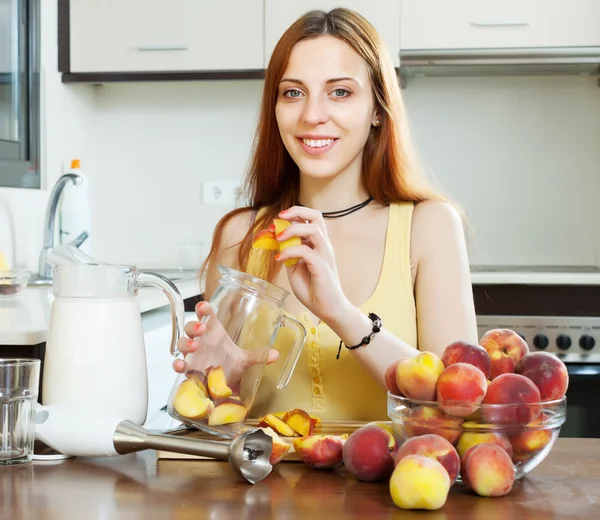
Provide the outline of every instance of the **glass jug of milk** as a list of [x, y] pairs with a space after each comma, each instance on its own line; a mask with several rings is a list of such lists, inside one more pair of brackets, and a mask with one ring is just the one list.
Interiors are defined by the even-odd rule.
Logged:
[[176, 286], [168, 279], [158, 274], [138, 271], [136, 267], [105, 264], [97, 262], [71, 246], [59, 246], [60, 250], [49, 260], [54, 265], [53, 284], [54, 298], [51, 309], [42, 384], [44, 405], [66, 405], [119, 414], [140, 425], [145, 422], [148, 405], [148, 387], [146, 355], [140, 308], [136, 298], [139, 287], [150, 286], [160, 288], [167, 297], [171, 307], [172, 320], [171, 353], [177, 357], [177, 341], [184, 333], [184, 302]]

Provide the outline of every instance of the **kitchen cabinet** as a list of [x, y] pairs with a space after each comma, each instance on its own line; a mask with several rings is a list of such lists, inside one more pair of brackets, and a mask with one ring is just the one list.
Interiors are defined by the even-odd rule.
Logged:
[[345, 7], [356, 11], [369, 20], [381, 35], [391, 54], [395, 67], [399, 67], [400, 31], [400, 0], [379, 0], [375, 1], [359, 0], [346, 0], [342, 2], [331, 0], [300, 0], [292, 3], [279, 0], [265, 0], [265, 69], [271, 56], [273, 50], [280, 37], [291, 24], [304, 13], [313, 9], [331, 10], [336, 7]]
[[401, 50], [462, 49], [570, 47], [600, 46], [600, 1], [595, 0], [511, 0], [415, 0], [401, 0], [401, 23], [400, 40]]
[[208, 73], [246, 71], [262, 71], [264, 50], [263, 0], [230, 0], [226, 2], [216, 2], [208, 0], [59, 0], [59, 68], [61, 72], [71, 74], [125, 74], [135, 80], [142, 73], [152, 73], [156, 79], [163, 79], [158, 74]]

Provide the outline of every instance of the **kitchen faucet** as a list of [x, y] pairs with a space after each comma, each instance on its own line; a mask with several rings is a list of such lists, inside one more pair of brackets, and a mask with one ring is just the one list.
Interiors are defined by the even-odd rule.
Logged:
[[[47, 261], [48, 253], [55, 247], [55, 224], [57, 213], [58, 204], [63, 190], [67, 183], [72, 182], [75, 186], [79, 185], [84, 181], [81, 175], [70, 173], [60, 177], [52, 189], [47, 206], [44, 227], [44, 242], [39, 258], [38, 275], [28, 283], [35, 284], [51, 283], [53, 270], [51, 265]], [[87, 239], [89, 235], [87, 231], [83, 231], [69, 244], [79, 247]]]

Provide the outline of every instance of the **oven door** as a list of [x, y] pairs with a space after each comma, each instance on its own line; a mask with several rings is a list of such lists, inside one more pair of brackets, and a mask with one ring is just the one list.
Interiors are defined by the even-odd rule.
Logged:
[[597, 406], [597, 400], [600, 393], [600, 364], [578, 363], [569, 361], [565, 361], [569, 376], [569, 386], [567, 392], [567, 418], [561, 429], [560, 437], [600, 438], [600, 411]]

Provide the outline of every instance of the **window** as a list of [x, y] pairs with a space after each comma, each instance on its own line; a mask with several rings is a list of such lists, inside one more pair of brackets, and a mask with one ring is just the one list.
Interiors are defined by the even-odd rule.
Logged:
[[39, 73], [40, 38], [40, 0], [0, 0], [0, 187], [40, 188], [40, 158], [40, 100]]

